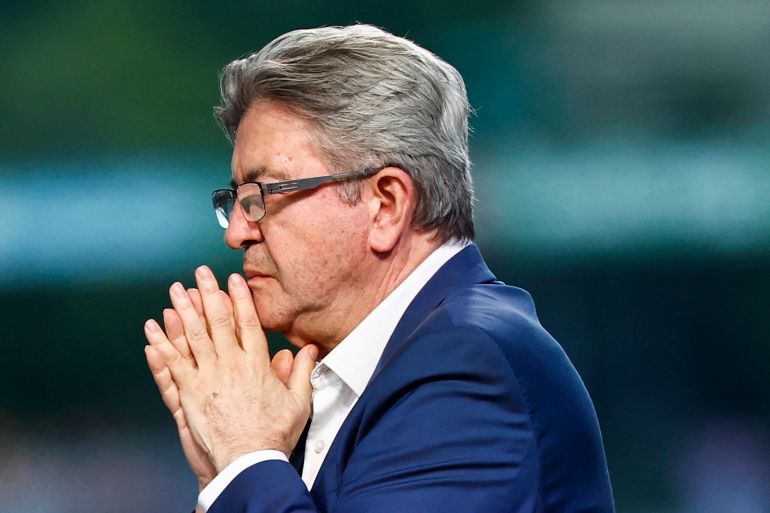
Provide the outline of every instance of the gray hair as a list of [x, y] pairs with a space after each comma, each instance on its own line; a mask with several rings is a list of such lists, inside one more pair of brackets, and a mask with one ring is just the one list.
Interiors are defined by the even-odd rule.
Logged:
[[[221, 105], [215, 108], [215, 116], [231, 142], [235, 141], [240, 120], [251, 105], [260, 100], [276, 101], [310, 122], [318, 131], [320, 152], [334, 172], [393, 165], [406, 170], [415, 185], [417, 200], [413, 221], [413, 227], [424, 231], [436, 230], [439, 240], [472, 240], [474, 236], [473, 215], [473, 190], [468, 149], [468, 118], [470, 110], [463, 78], [452, 66], [414, 43], [368, 24], [291, 31], [275, 39], [260, 51], [229, 63], [221, 73]], [[339, 183], [341, 197], [353, 205], [360, 198], [361, 182]]]

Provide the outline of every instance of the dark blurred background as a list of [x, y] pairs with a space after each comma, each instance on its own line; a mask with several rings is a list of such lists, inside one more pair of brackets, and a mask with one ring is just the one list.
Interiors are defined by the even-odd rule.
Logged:
[[412, 39], [455, 65], [465, 78], [476, 116], [472, 118], [479, 244], [497, 276], [532, 292], [543, 324], [559, 339], [585, 380], [599, 414], [619, 513], [770, 513], [770, 123], [770, 4], [765, 0], [652, 0], [375, 2], [286, 0], [280, 3], [81, 0], [67, 1], [0, 2], [0, 491], [0, 512], [190, 511], [195, 500], [195, 485], [178, 448], [174, 426], [144, 365], [142, 324], [167, 305], [166, 287], [176, 279], [191, 284], [193, 267], [208, 262], [221, 278], [240, 268], [240, 254], [226, 250], [210, 207], [209, 192], [229, 181], [230, 148], [210, 115], [218, 99], [217, 72], [225, 64], [293, 28], [367, 21]]

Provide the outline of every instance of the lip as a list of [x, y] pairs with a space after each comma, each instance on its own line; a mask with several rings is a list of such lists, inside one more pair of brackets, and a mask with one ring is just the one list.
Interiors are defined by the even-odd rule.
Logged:
[[270, 278], [270, 276], [265, 275], [257, 273], [247, 276], [246, 283], [249, 288], [254, 289], [261, 288], [266, 285], [266, 280]]
[[260, 278], [269, 278], [270, 276], [259, 272], [253, 269], [247, 268], [243, 270], [246, 276], [246, 280], [249, 281], [253, 279]]

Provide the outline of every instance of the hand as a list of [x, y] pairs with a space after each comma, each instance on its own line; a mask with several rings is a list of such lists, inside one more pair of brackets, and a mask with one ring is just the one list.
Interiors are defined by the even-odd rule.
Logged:
[[[185, 456], [192, 470], [198, 481], [200, 491], [216, 476], [217, 472], [204, 449], [196, 442], [189, 428], [180, 402], [179, 391], [159, 351], [152, 346], [163, 342], [160, 337], [155, 336], [145, 327], [146, 336], [151, 345], [145, 347], [145, 355], [154, 379], [159, 389], [164, 403], [171, 413], [176, 423], [181, 444]], [[167, 337], [186, 358], [192, 358], [184, 333], [181, 321], [175, 311], [170, 309], [165, 309], [163, 313], [164, 323]], [[198, 292], [191, 289], [189, 293], [193, 296]]]
[[[183, 451], [194, 474], [198, 481], [200, 491], [216, 476], [217, 472], [204, 449], [197, 443], [192, 435], [181, 407], [178, 389], [159, 352], [146, 345], [145, 352], [149, 367], [160, 391], [164, 403], [172, 414], [177, 426]], [[183, 328], [181, 320], [175, 310], [166, 308], [163, 312], [164, 326], [168, 339], [182, 355], [194, 362]], [[291, 372], [293, 356], [289, 350], [282, 350], [275, 354], [270, 366], [285, 386]], [[186, 290], [199, 316], [205, 318], [201, 294], [197, 289], [191, 288]], [[232, 318], [233, 312], [231, 299], [224, 291], [219, 292], [225, 302]], [[163, 340], [145, 331], [150, 345], [159, 343]]]
[[[260, 449], [276, 449], [288, 455], [295, 445], [309, 416], [311, 388], [309, 380], [318, 352], [315, 346], [306, 346], [294, 358], [289, 351], [280, 352], [270, 363], [266, 340], [255, 311], [250, 291], [242, 277], [233, 274], [229, 280], [230, 297], [234, 309], [230, 312], [209, 269], [201, 266], [196, 273], [205, 320], [197, 313], [191, 295], [178, 284], [171, 287], [172, 303], [182, 325], [187, 345], [174, 344], [162, 331], [155, 321], [147, 321], [146, 332], [151, 344], [148, 348], [148, 361], [159, 368], [157, 357], [164, 363], [178, 389], [179, 403], [192, 436], [218, 472], [240, 455]], [[190, 355], [185, 355], [185, 348], [189, 348]], [[169, 394], [173, 406], [173, 394]]]
[[[149, 367], [160, 391], [164, 403], [172, 414], [177, 426], [183, 451], [194, 474], [199, 482], [199, 492], [215, 477], [217, 472], [204, 449], [197, 443], [192, 435], [181, 407], [178, 389], [159, 352], [146, 345], [145, 352]], [[179, 352], [194, 363], [183, 329], [182, 322], [175, 310], [166, 308], [163, 312], [164, 326], [168, 340], [174, 345]], [[287, 384], [291, 371], [293, 356], [289, 350], [282, 350], [275, 355], [271, 363], [272, 369], [283, 383]], [[186, 290], [199, 316], [205, 318], [201, 295], [197, 289], [191, 288]], [[220, 294], [225, 302], [232, 317], [232, 304], [228, 295], [220, 290]], [[148, 332], [147, 337], [150, 345], [160, 343], [159, 337], [153, 336]]]

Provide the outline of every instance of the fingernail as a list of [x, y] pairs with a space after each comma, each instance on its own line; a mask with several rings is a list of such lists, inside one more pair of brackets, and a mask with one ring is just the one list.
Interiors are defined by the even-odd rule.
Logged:
[[185, 292], [183, 287], [181, 283], [180, 282], [176, 282], [171, 286], [171, 291], [175, 296], [179, 298], [183, 298], [185, 296]]
[[244, 281], [243, 277], [236, 273], [232, 274], [231, 274], [229, 278], [228, 283], [230, 287], [238, 287], [242, 288], [246, 286], [245, 279]]
[[206, 266], [199, 266], [196, 271], [196, 276], [200, 279], [204, 281], [211, 281], [215, 279], [213, 274], [210, 269]]
[[155, 333], [159, 331], [159, 327], [156, 321], [152, 319], [146, 321], [145, 326], [146, 330], [150, 332]]

